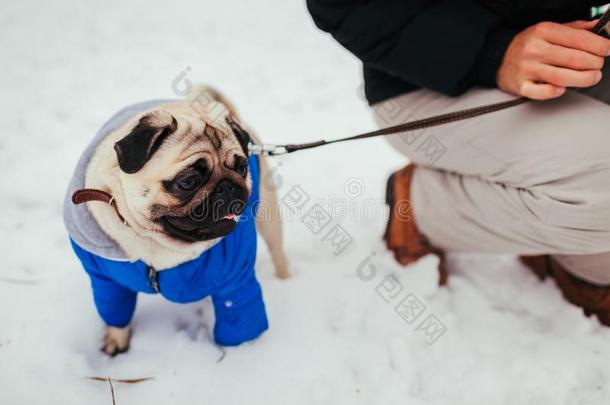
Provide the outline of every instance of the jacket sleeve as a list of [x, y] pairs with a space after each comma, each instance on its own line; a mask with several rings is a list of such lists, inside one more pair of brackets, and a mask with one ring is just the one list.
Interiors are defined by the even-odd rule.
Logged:
[[261, 288], [253, 272], [237, 285], [230, 286], [211, 295], [215, 311], [214, 339], [220, 346], [234, 346], [255, 339], [268, 329], [268, 322]]
[[137, 298], [137, 293], [126, 288], [120, 285], [108, 277], [98, 263], [99, 260], [105, 260], [94, 255], [77, 245], [74, 241], [70, 240], [72, 247], [82, 264], [84, 269], [90, 277], [94, 300], [95, 305], [99, 315], [107, 325], [121, 328], [127, 326], [130, 322], [133, 316], [135, 310]]
[[412, 0], [307, 0], [308, 8], [317, 26], [330, 34], [347, 49], [369, 66], [420, 87], [424, 87], [450, 95], [458, 95], [472, 85], [496, 86], [496, 75], [506, 48], [518, 30], [502, 25], [498, 16], [473, 0], [444, 0], [424, 2]]
[[100, 316], [108, 326], [122, 328], [128, 326], [134, 314], [137, 300], [137, 293], [122, 286], [90, 267], [84, 267], [91, 279], [91, 284], [96, 308]]

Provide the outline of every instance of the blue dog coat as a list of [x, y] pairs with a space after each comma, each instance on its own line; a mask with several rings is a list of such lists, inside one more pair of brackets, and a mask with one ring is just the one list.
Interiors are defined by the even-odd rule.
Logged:
[[259, 198], [259, 162], [255, 155], [248, 160], [252, 184], [252, 191], [247, 206], [233, 231], [195, 259], [161, 271], [154, 270], [141, 261], [129, 262], [122, 251], [99, 227], [95, 222], [91, 223], [92, 216], [85, 204], [74, 206], [68, 198], [74, 190], [84, 186], [84, 172], [79, 174], [79, 167], [84, 168], [93, 154], [91, 150], [112, 130], [137, 113], [152, 107], [161, 102], [148, 102], [126, 108], [113, 117], [100, 131], [79, 162], [64, 205], [64, 221], [69, 232], [71, 245], [91, 280], [94, 300], [98, 312], [107, 325], [123, 328], [129, 324], [134, 313], [138, 293], [159, 293], [169, 300], [178, 303], [192, 302], [211, 296], [215, 312], [214, 339], [218, 344], [228, 346], [238, 345], [257, 337], [268, 328], [268, 323], [261, 288], [255, 276], [256, 240], [255, 216]]

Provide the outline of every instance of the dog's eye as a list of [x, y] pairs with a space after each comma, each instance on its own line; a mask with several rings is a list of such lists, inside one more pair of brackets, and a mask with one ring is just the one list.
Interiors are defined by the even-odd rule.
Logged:
[[195, 190], [200, 184], [200, 176], [197, 174], [194, 174], [187, 176], [177, 181], [177, 185], [181, 190], [189, 192]]
[[237, 156], [235, 159], [235, 165], [234, 169], [240, 176], [245, 177], [247, 173], [248, 165], [247, 160], [241, 157]]

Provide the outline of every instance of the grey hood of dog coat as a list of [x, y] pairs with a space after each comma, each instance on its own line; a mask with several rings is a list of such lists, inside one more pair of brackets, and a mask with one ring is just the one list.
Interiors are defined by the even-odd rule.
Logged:
[[[110, 260], [127, 261], [128, 257], [120, 246], [102, 230], [90, 211], [87, 203], [76, 205], [71, 201], [72, 194], [77, 190], [85, 187], [85, 178], [87, 169], [97, 147], [107, 135], [118, 128], [136, 115], [172, 100], [152, 100], [128, 106], [118, 112], [103, 125], [84, 151], [78, 162], [66, 193], [63, 206], [63, 220], [69, 235], [75, 243], [84, 249], [94, 254]], [[92, 204], [104, 204], [101, 202], [92, 202]]]

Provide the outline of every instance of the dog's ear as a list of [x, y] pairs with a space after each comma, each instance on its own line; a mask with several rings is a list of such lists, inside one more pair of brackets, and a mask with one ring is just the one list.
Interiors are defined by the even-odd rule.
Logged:
[[248, 145], [250, 142], [250, 135], [235, 121], [229, 116], [226, 120], [233, 132], [244, 152], [247, 157], [249, 154]]
[[158, 149], [166, 138], [176, 130], [177, 126], [177, 121], [172, 115], [164, 111], [159, 110], [147, 114], [143, 116], [128, 135], [115, 143], [114, 147], [118, 160], [119, 166], [123, 172], [131, 174], [139, 171]]

